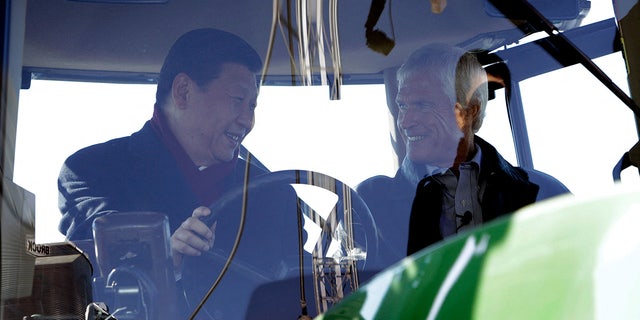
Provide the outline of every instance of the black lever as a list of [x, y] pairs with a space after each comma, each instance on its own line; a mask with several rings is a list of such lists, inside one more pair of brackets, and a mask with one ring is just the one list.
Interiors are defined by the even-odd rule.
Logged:
[[538, 31], [543, 31], [547, 33], [551, 41], [557, 46], [559, 50], [550, 50], [550, 48], [543, 46], [550, 54], [560, 61], [564, 60], [564, 57], [558, 56], [559, 52], [565, 54], [578, 61], [635, 113], [636, 117], [640, 117], [640, 109], [636, 103], [623, 91], [587, 56], [566, 37], [542, 14], [526, 0], [488, 0], [508, 18], [514, 20], [526, 20], [529, 25], [516, 23], [520, 29], [526, 32], [530, 32], [527, 28], [531, 27]]

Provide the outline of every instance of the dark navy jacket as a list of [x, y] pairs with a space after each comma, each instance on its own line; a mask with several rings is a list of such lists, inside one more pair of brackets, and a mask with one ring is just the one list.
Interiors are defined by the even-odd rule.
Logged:
[[[412, 206], [416, 193], [416, 184], [410, 182], [399, 170], [393, 178], [385, 176], [376, 176], [363, 181], [357, 188], [358, 193], [367, 204], [376, 222], [381, 239], [380, 254], [382, 263], [387, 265], [395, 262], [406, 256], [409, 236], [409, 228]], [[485, 214], [484, 221], [488, 221], [500, 215], [510, 212], [535, 201], [538, 187], [527, 181], [527, 174], [522, 169], [513, 167], [501, 157], [495, 148], [477, 136], [475, 140], [482, 150], [482, 156], [481, 181], [486, 178], [487, 186], [485, 197], [482, 201], [483, 210]], [[416, 214], [412, 235], [412, 252], [417, 247], [423, 247], [441, 239], [439, 231], [439, 222], [432, 225], [418, 218]], [[427, 235], [424, 234], [430, 227], [434, 229]], [[436, 206], [440, 204], [439, 199]]]
[[[499, 217], [513, 212], [536, 201], [536, 197], [539, 189], [538, 185], [529, 181], [527, 173], [522, 169], [512, 166], [499, 154], [495, 148], [482, 139], [476, 136], [474, 141], [482, 149], [482, 154], [479, 183], [485, 185], [485, 190], [480, 202], [482, 208], [483, 222], [487, 222]], [[427, 177], [418, 184], [411, 210], [407, 248], [407, 255], [410, 255], [442, 239], [440, 231], [441, 201], [442, 192], [436, 183], [425, 184]]]
[[[70, 156], [63, 165], [58, 179], [59, 199], [59, 207], [63, 215], [59, 227], [60, 231], [70, 240], [92, 239], [92, 221], [98, 217], [113, 212], [150, 211], [166, 214], [169, 219], [171, 233], [176, 230], [183, 221], [190, 216], [196, 207], [209, 204], [201, 204], [183, 176], [174, 158], [151, 127], [148, 121], [141, 130], [127, 137], [118, 138], [82, 149]], [[230, 187], [242, 185], [245, 167], [245, 162], [239, 159], [232, 173], [225, 179]], [[258, 174], [264, 172], [252, 167], [252, 173]]]

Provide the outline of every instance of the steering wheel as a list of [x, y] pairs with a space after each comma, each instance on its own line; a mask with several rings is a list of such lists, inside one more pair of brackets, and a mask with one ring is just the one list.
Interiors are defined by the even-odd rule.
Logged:
[[[305, 170], [287, 170], [267, 174], [251, 180], [247, 187], [245, 225], [235, 254], [226, 272], [215, 289], [200, 309], [199, 319], [241, 319], [245, 318], [290, 319], [303, 315], [301, 300], [306, 300], [309, 314], [314, 315], [318, 313], [318, 305], [322, 309], [338, 302], [341, 297], [356, 289], [359, 283], [376, 272], [375, 261], [378, 249], [378, 235], [375, 222], [367, 206], [354, 190], [340, 181], [324, 174]], [[220, 199], [211, 205], [212, 214], [202, 219], [208, 225], [216, 224], [214, 247], [198, 257], [185, 257], [182, 280], [186, 298], [191, 311], [201, 302], [226, 264], [238, 233], [244, 192], [242, 187], [227, 193]], [[325, 299], [316, 300], [316, 296], [325, 296]]]

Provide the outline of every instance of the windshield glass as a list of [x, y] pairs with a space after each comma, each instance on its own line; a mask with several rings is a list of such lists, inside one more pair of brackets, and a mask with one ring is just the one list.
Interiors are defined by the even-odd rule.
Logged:
[[[384, 85], [346, 85], [340, 100], [332, 100], [329, 86], [298, 87], [284, 86], [263, 86], [260, 93], [255, 128], [245, 141], [247, 148], [271, 170], [302, 169], [318, 171], [337, 178], [354, 187], [367, 178], [376, 175], [394, 176], [398, 166], [390, 140], [394, 121], [388, 110]], [[30, 89], [21, 91], [15, 178], [16, 182], [37, 194], [37, 242], [53, 242], [65, 239], [56, 229], [58, 218], [56, 180], [61, 164], [68, 155], [83, 147], [133, 133], [152, 115], [155, 92], [155, 85], [111, 84], [33, 80]], [[597, 192], [603, 187], [614, 184], [609, 172], [618, 159], [636, 140], [635, 127], [630, 111], [605, 87], [581, 66], [577, 65], [554, 73], [542, 75], [520, 83], [535, 168], [557, 177], [576, 194]], [[490, 101], [484, 125], [478, 135], [493, 143], [509, 162], [518, 163], [502, 90]], [[619, 52], [595, 61], [616, 84], [628, 92], [624, 62]], [[613, 18], [613, 8], [605, 1], [592, 1], [589, 13], [582, 23], [587, 24]], [[590, 168], [591, 175], [580, 174], [585, 168]], [[44, 164], [40, 159], [44, 152], [48, 160]], [[631, 176], [624, 181], [631, 184], [635, 179]], [[596, 152], [604, 147], [609, 152]]]
[[[317, 179], [334, 178], [353, 191], [353, 196], [330, 190], [339, 196], [331, 203], [360, 205], [356, 219], [364, 233], [385, 232], [385, 227], [402, 220], [403, 229], [387, 236], [390, 244], [402, 235], [402, 245], [389, 244], [393, 253], [377, 267], [386, 267], [406, 254], [406, 227], [419, 180], [434, 173], [460, 178], [459, 163], [476, 165], [476, 176], [484, 178], [486, 157], [494, 152], [537, 184], [537, 174], [552, 176], [574, 195], [588, 197], [615, 186], [612, 170], [623, 154], [638, 141], [638, 130], [632, 111], [582, 65], [563, 66], [547, 53], [539, 56], [529, 53], [544, 47], [545, 32], [533, 32], [517, 20], [504, 19], [499, 11], [481, 0], [464, 6], [453, 1], [433, 1], [418, 13], [414, 1], [383, 2], [382, 12], [365, 31], [365, 21], [372, 22], [369, 4], [309, 2], [306, 24], [288, 23], [281, 3], [280, 15], [271, 15], [270, 3], [262, 9], [233, 4], [226, 11], [243, 13], [227, 17], [218, 15], [215, 6], [193, 1], [202, 10], [164, 37], [150, 36], [142, 20], [131, 30], [113, 29], [107, 38], [102, 33], [96, 42], [78, 26], [71, 35], [48, 21], [38, 26], [27, 23], [24, 67], [32, 81], [20, 91], [13, 181], [36, 195], [36, 243], [62, 242], [81, 226], [90, 238], [92, 220], [60, 222], [72, 212], [104, 214], [121, 211], [152, 211], [156, 207], [108, 205], [124, 200], [112, 195], [84, 194], [75, 198], [64, 193], [69, 190], [101, 190], [91, 183], [109, 180], [115, 188], [147, 194], [149, 198], [168, 202], [167, 208], [176, 209], [184, 204], [181, 187], [162, 193], [153, 189], [166, 173], [161, 160], [145, 162], [139, 167], [153, 172], [139, 185], [129, 186], [130, 179], [100, 170], [101, 165], [122, 166], [116, 157], [105, 155], [87, 166], [104, 173], [92, 181], [60, 183], [77, 172], [68, 168], [69, 157], [81, 149], [116, 139], [138, 135], [148, 126], [159, 132], [176, 126], [171, 118], [161, 125], [154, 115], [158, 72], [171, 43], [185, 31], [205, 26], [225, 29], [246, 39], [255, 49], [266, 66], [256, 76], [260, 85], [253, 129], [230, 125], [221, 132], [227, 146], [243, 139], [240, 152], [237, 171], [247, 158], [267, 172], [301, 170]], [[411, 53], [429, 42], [450, 44], [475, 54], [474, 59], [483, 66], [496, 86], [487, 85], [488, 100], [483, 123], [474, 133], [481, 141], [471, 139], [471, 156], [445, 165], [434, 165], [414, 160], [436, 149], [435, 143], [424, 152], [416, 147], [439, 134], [436, 129], [415, 129], [411, 122], [421, 116], [434, 122], [438, 115], [430, 102], [412, 98], [440, 85], [417, 90], [409, 84], [416, 75], [409, 71], [396, 78], [397, 70]], [[611, 1], [565, 1], [576, 13], [566, 18], [565, 6], [540, 8], [569, 39], [583, 40], [593, 35], [585, 31], [584, 26], [597, 25], [600, 42], [613, 42], [609, 31], [616, 28]], [[27, 22], [50, 10], [53, 16], [71, 12], [48, 7], [56, 4], [88, 15], [75, 23], [90, 26], [89, 20], [114, 21], [122, 14], [120, 7], [110, 7], [113, 18], [101, 11], [103, 3], [30, 1]], [[367, 182], [378, 179], [394, 185], [399, 177], [408, 180], [401, 205], [389, 210], [405, 212], [401, 217], [377, 217], [378, 202], [390, 203], [368, 193]], [[629, 95], [625, 61], [619, 48], [588, 48], [583, 49], [623, 92]], [[211, 163], [197, 163], [187, 142], [216, 129], [213, 124], [197, 132], [174, 136], [182, 151], [202, 173], [215, 165]], [[356, 239], [356, 247], [340, 256], [341, 261], [369, 259], [362, 253], [383, 248], [367, 236]], [[479, 85], [445, 106], [459, 108], [449, 118], [463, 130], [461, 108], [472, 107]], [[165, 5], [134, 4], [130, 15], [147, 12], [159, 21], [170, 21]], [[310, 239], [314, 223], [321, 226], [332, 218], [306, 216], [302, 222]], [[621, 183], [640, 186], [637, 170], [624, 170]], [[208, 86], [199, 86], [188, 95], [209, 103]], [[183, 163], [167, 138], [158, 138], [174, 157], [178, 167]], [[97, 206], [83, 212], [83, 202], [104, 197], [104, 207]], [[297, 196], [303, 198], [305, 182], [293, 183], [288, 175], [282, 179], [293, 185]], [[226, 98], [251, 100], [231, 89], [224, 92]], [[492, 74], [491, 65], [505, 64], [511, 71]], [[232, 242], [234, 233], [218, 234], [217, 243]], [[282, 275], [292, 273], [291, 260], [283, 259]], [[254, 272], [250, 262], [246, 268], [260, 283], [264, 272]], [[216, 194], [212, 207], [219, 203], [227, 193], [225, 189]], [[535, 192], [529, 202], [545, 200], [542, 191]], [[256, 194], [267, 209], [273, 198]], [[320, 211], [313, 204], [319, 193], [306, 199], [313, 211]], [[76, 46], [78, 57], [70, 58], [67, 49]], [[180, 91], [172, 87], [170, 97], [177, 102]], [[187, 184], [196, 189], [202, 186], [186, 177]], [[247, 225], [249, 232], [262, 232], [259, 226]], [[171, 236], [180, 222], [171, 221]], [[134, 172], [135, 163], [121, 172]], [[263, 181], [274, 193], [281, 190]], [[481, 18], [478, 28], [469, 21]], [[287, 27], [302, 31], [288, 34]], [[213, 26], [208, 15], [217, 15]], [[270, 247], [279, 248], [279, 243], [267, 243]], [[236, 20], [248, 21], [242, 27]], [[279, 226], [281, 221], [267, 221]], [[119, 55], [111, 51], [126, 50]], [[130, 151], [123, 146], [118, 152]]]

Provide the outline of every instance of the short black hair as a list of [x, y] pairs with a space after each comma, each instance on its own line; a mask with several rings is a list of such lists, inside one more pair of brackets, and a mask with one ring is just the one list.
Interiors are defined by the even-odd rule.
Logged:
[[163, 106], [172, 86], [173, 81], [177, 74], [185, 73], [200, 86], [204, 86], [210, 81], [217, 78], [220, 74], [222, 65], [226, 63], [236, 63], [244, 65], [253, 73], [258, 73], [262, 67], [262, 60], [256, 51], [244, 40], [236, 35], [222, 30], [211, 28], [203, 28], [189, 31], [178, 38], [171, 48], [165, 59], [158, 78], [156, 97], [156, 103], [159, 107]]

